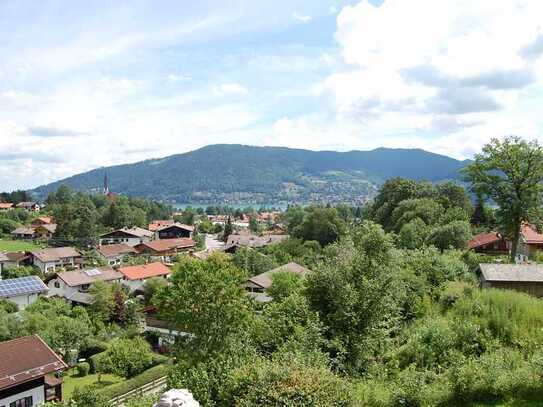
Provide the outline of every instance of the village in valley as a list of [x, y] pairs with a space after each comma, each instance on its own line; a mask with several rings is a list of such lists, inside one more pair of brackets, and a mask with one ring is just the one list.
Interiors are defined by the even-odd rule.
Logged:
[[[41, 202], [30, 201], [27, 192], [3, 193], [0, 208], [0, 356], [0, 404], [20, 406], [66, 402], [86, 405], [150, 405], [160, 392], [175, 385], [164, 397], [206, 398], [198, 386], [205, 385], [208, 390], [224, 384], [191, 376], [197, 365], [214, 375], [232, 374], [213, 370], [213, 358], [233, 357], [234, 370], [258, 368], [243, 365], [252, 352], [270, 352], [300, 358], [298, 346], [309, 347], [318, 355], [332, 355], [332, 341], [338, 334], [351, 357], [336, 360], [346, 369], [355, 369], [353, 362], [367, 351], [348, 343], [354, 331], [360, 341], [386, 321], [404, 330], [419, 320], [432, 326], [435, 317], [445, 323], [457, 307], [468, 306], [464, 318], [475, 318], [473, 300], [493, 315], [479, 318], [497, 319], [497, 306], [515, 312], [539, 306], [543, 292], [543, 236], [535, 210], [541, 201], [526, 202], [527, 197], [503, 194], [503, 186], [513, 181], [497, 176], [488, 182], [494, 167], [486, 167], [491, 157], [481, 156], [463, 171], [473, 182], [472, 195], [465, 185], [450, 181], [435, 184], [395, 177], [383, 183], [376, 197], [362, 207], [347, 204], [291, 206], [285, 210], [221, 207], [175, 209], [167, 204], [113, 193], [106, 174], [102, 194], [88, 194], [62, 186]], [[348, 386], [354, 393], [322, 392], [323, 400], [344, 400], [350, 406], [372, 396], [377, 378], [358, 379], [358, 383], [338, 378], [338, 386]], [[504, 151], [514, 146], [543, 157], [543, 148], [513, 138], [494, 146]], [[501, 206], [489, 205], [488, 197], [498, 204], [516, 199], [527, 207], [520, 217]], [[486, 336], [505, 347], [510, 339], [490, 326], [481, 328]], [[543, 163], [532, 168], [541, 178], [532, 184], [518, 178], [517, 185], [540, 192]], [[390, 346], [406, 346], [414, 340], [411, 334], [388, 339]], [[417, 363], [419, 350], [403, 350], [409, 363]], [[451, 345], [463, 347], [466, 342], [487, 340], [476, 336]], [[247, 348], [224, 356], [233, 345]], [[323, 380], [336, 373], [326, 369]], [[262, 355], [264, 366], [274, 361]], [[228, 391], [239, 392], [234, 381]], [[365, 361], [383, 366], [390, 362]], [[543, 315], [532, 314], [537, 322]], [[314, 369], [296, 365], [295, 369]]]

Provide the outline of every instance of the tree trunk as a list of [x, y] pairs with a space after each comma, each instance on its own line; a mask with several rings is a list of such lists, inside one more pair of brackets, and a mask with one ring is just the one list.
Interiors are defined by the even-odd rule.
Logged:
[[510, 256], [510, 261], [514, 264], [515, 260], [518, 250], [518, 246], [520, 238], [520, 234], [521, 222], [518, 222], [517, 227], [516, 225], [515, 232], [513, 238]]

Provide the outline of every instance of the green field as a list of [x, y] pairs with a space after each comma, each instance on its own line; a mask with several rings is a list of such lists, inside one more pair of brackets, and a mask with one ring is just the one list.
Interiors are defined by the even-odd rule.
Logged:
[[75, 369], [70, 369], [63, 375], [63, 399], [68, 400], [70, 399], [76, 387], [82, 388], [86, 386], [90, 386], [94, 389], [101, 389], [110, 385], [123, 381], [123, 379], [117, 376], [109, 374], [102, 374], [100, 383], [98, 380], [98, 374], [92, 374], [82, 377], [77, 376]]
[[14, 240], [0, 239], [0, 251], [30, 251], [39, 249], [43, 247], [43, 246], [35, 244], [31, 242], [24, 241], [18, 240]]

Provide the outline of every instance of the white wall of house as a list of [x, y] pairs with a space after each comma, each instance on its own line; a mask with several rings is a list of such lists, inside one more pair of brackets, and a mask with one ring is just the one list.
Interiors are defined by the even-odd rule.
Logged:
[[48, 284], [49, 291], [48, 292], [48, 296], [56, 296], [68, 298], [69, 297], [78, 291], [79, 287], [71, 287], [66, 284], [63, 280], [57, 277], [51, 280]]
[[42, 272], [47, 274], [56, 272], [58, 268], [67, 267], [71, 267], [75, 266], [75, 262], [73, 258], [62, 259], [61, 261], [53, 262], [43, 262], [35, 257], [34, 259], [34, 263]]
[[18, 306], [19, 310], [24, 310], [27, 306], [32, 304], [38, 300], [39, 294], [24, 294], [26, 295], [21, 295], [13, 297], [5, 298], [9, 301], [14, 303]]
[[105, 238], [101, 238], [100, 241], [100, 245], [117, 244], [123, 243], [125, 244], [133, 247], [144, 242], [146, 242], [150, 240], [148, 239], [144, 239], [136, 237], [127, 238], [127, 237], [109, 237]]
[[13, 402], [31, 396], [32, 398], [32, 405], [36, 406], [45, 403], [45, 392], [44, 385], [41, 385], [32, 389], [10, 396], [6, 398], [0, 399], [0, 406], [9, 406]]
[[113, 266], [120, 265], [122, 262], [123, 257], [124, 259], [124, 255], [118, 255], [120, 256], [115, 256], [107, 257], [103, 256], [106, 260], [107, 261], [109, 266]]

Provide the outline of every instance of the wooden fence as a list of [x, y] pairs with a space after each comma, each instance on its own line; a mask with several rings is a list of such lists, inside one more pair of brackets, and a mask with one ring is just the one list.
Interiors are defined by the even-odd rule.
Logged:
[[166, 382], [166, 376], [159, 378], [154, 380], [138, 388], [132, 390], [124, 394], [117, 396], [110, 400], [110, 406], [121, 406], [127, 401], [132, 398], [139, 396], [140, 397], [150, 394], [156, 393], [165, 388]]

